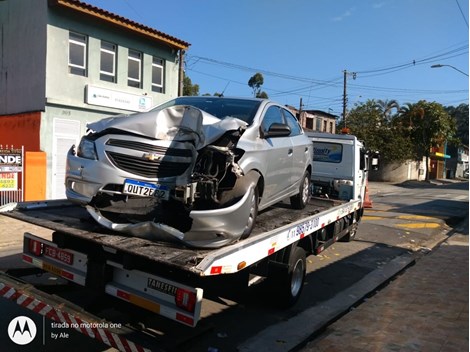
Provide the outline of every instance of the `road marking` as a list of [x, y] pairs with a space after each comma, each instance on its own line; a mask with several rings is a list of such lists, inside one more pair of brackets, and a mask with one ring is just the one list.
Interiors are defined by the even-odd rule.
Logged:
[[400, 219], [414, 219], [419, 220], [417, 219], [424, 220], [437, 220], [433, 217], [418, 215], [401, 215], [397, 217]]
[[441, 224], [437, 223], [412, 223], [408, 224], [396, 224], [395, 226], [402, 228], [420, 229], [427, 228], [432, 229], [441, 227]]

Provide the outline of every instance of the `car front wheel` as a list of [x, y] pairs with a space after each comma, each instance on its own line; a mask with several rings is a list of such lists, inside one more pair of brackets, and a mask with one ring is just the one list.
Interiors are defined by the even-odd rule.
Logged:
[[255, 225], [256, 218], [258, 213], [259, 193], [258, 188], [256, 185], [253, 190], [253, 193], [251, 197], [250, 210], [250, 211], [246, 224], [245, 228], [240, 238], [241, 239], [245, 239], [249, 237]]

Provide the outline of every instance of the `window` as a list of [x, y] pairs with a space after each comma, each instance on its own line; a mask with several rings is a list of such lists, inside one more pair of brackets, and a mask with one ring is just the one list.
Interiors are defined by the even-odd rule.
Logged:
[[101, 41], [100, 58], [100, 79], [104, 81], [112, 82], [116, 83], [116, 45]]
[[336, 143], [320, 142], [313, 142], [313, 160], [315, 161], [333, 163], [341, 163], [342, 159], [343, 148], [341, 144]]
[[333, 122], [329, 122], [329, 132], [332, 133], [333, 133]]
[[270, 106], [272, 107], [269, 107], [265, 114], [262, 124], [262, 128], [264, 132], [268, 131], [270, 126], [274, 123], [284, 123], [284, 121], [280, 111], [279, 107], [275, 106]]
[[87, 50], [87, 37], [84, 35], [71, 32], [69, 34], [69, 73], [82, 76], [87, 76], [87, 62], [86, 58]]
[[153, 57], [152, 66], [152, 91], [160, 93], [164, 92], [163, 87], [164, 89], [164, 62], [161, 58]]
[[142, 76], [141, 78], [142, 66], [142, 53], [134, 50], [129, 50], [128, 59], [128, 86], [137, 88], [141, 88]]
[[317, 131], [321, 131], [322, 119], [320, 118], [316, 118], [316, 126], [315, 130]]
[[323, 132], [327, 132], [327, 122], [325, 119], [323, 122]]
[[284, 116], [286, 120], [287, 124], [290, 127], [291, 131], [290, 137], [291, 136], [296, 136], [301, 134], [301, 128], [299, 124], [297, 119], [288, 111], [284, 109], [283, 110]]
[[306, 126], [304, 126], [308, 129], [313, 130], [313, 123], [314, 119], [312, 118], [307, 118], [306, 121]]

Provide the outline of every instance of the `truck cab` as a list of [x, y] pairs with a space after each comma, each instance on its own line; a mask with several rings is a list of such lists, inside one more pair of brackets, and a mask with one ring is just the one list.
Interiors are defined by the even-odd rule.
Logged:
[[[334, 134], [314, 132], [306, 132], [307, 136], [312, 140], [314, 147], [314, 152], [313, 159], [314, 165], [311, 177], [312, 189], [312, 194], [316, 196], [349, 201], [350, 200], [364, 200], [367, 176], [369, 169], [369, 154], [365, 147], [364, 143], [352, 135], [344, 134]], [[378, 164], [374, 161], [373, 166]]]

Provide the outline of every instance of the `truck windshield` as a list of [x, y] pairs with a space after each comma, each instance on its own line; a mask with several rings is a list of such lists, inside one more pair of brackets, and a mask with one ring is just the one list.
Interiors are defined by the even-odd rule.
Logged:
[[229, 117], [234, 117], [244, 121], [250, 125], [253, 121], [255, 115], [261, 103], [261, 100], [247, 99], [222, 98], [218, 97], [179, 97], [156, 107], [152, 111], [161, 110], [172, 106], [183, 105], [189, 105], [195, 107], [221, 119]]

